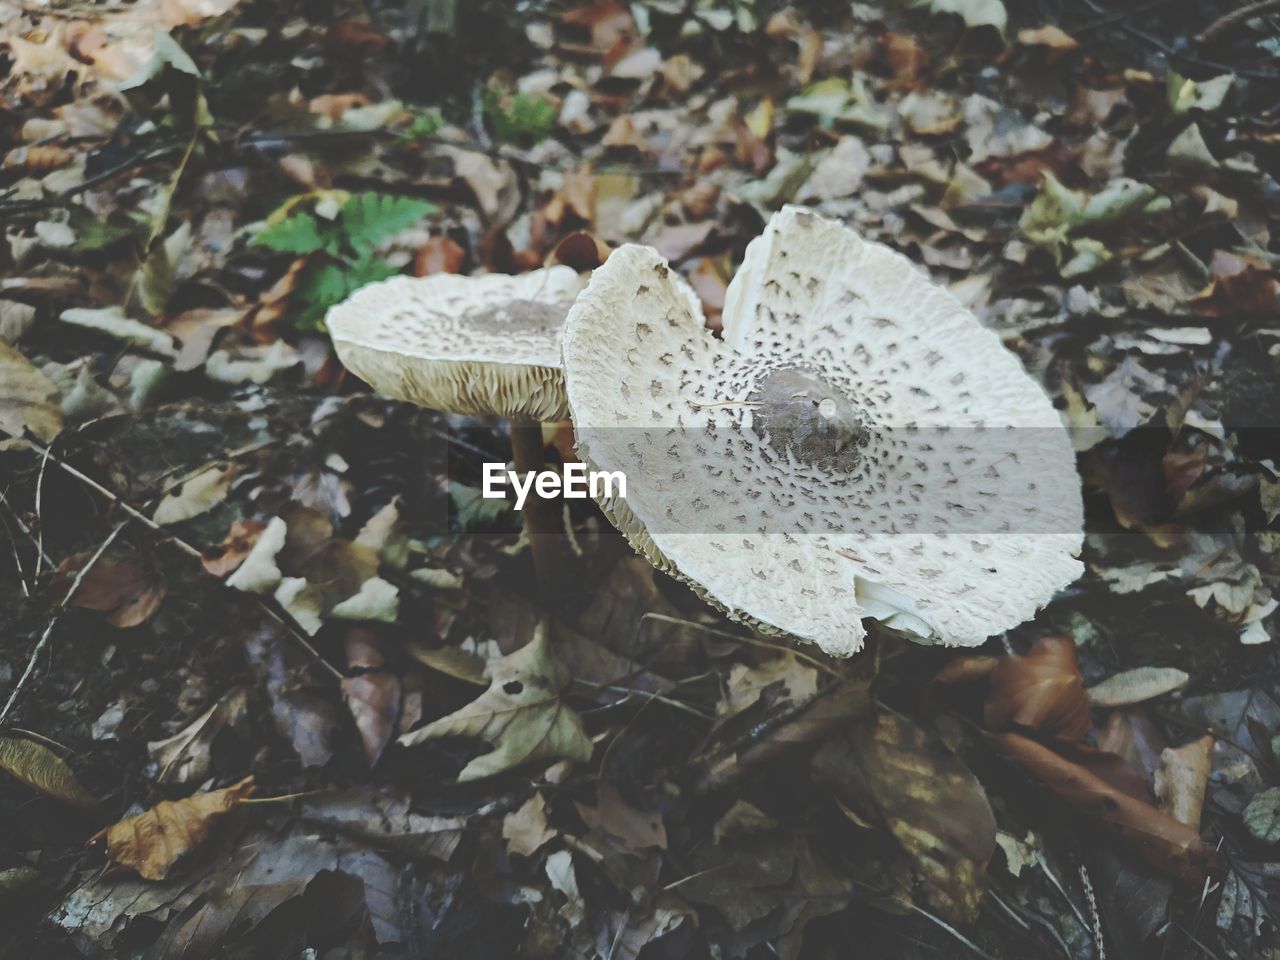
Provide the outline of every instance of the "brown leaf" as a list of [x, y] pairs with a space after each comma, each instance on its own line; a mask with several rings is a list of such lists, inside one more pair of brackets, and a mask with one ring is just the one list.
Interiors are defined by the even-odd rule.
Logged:
[[595, 179], [590, 168], [565, 173], [561, 188], [552, 197], [543, 211], [547, 221], [553, 224], [562, 225], [571, 219], [589, 225], [593, 224], [595, 213], [596, 189]]
[[1096, 735], [1096, 743], [1099, 749], [1120, 755], [1131, 768], [1149, 777], [1153, 775], [1159, 764], [1161, 754], [1167, 745], [1163, 733], [1142, 707], [1116, 709], [1110, 712], [1105, 725]]
[[620, 59], [635, 42], [638, 36], [634, 21], [626, 6], [615, 0], [595, 0], [589, 3], [571, 8], [561, 15], [559, 23], [584, 36], [590, 49], [602, 57], [607, 69]]
[[250, 775], [238, 783], [224, 789], [196, 795], [177, 801], [163, 801], [148, 810], [103, 829], [90, 839], [90, 843], [105, 839], [109, 858], [116, 865], [134, 870], [146, 880], [163, 880], [178, 859], [194, 851], [205, 842], [213, 825], [254, 793], [254, 777]]
[[70, 767], [49, 748], [35, 741], [0, 734], [0, 768], [29, 786], [47, 795], [74, 805], [89, 809], [97, 807], [97, 801], [81, 784]]
[[972, 923], [984, 891], [983, 876], [995, 846], [996, 825], [986, 794], [972, 773], [936, 736], [896, 713], [882, 712], [872, 724], [860, 724], [824, 745], [812, 759], [815, 778], [831, 787], [839, 800], [869, 820], [885, 827], [910, 855], [926, 898], [941, 915], [952, 922]]
[[[87, 573], [69, 602], [73, 605], [103, 613], [112, 625], [122, 628], [137, 626], [151, 617], [159, 607], [168, 590], [162, 574], [138, 557], [116, 559], [101, 557]], [[92, 555], [86, 552], [71, 556], [61, 564], [52, 589], [57, 593], [64, 592], [74, 580], [75, 576]]]
[[225, 727], [239, 725], [247, 714], [248, 696], [245, 689], [239, 688], [227, 694], [195, 720], [169, 738], [147, 743], [148, 754], [159, 769], [155, 776], [156, 783], [187, 783], [202, 780], [208, 775], [211, 763], [210, 751], [214, 740]]
[[359, 731], [370, 766], [375, 765], [396, 731], [396, 722], [400, 711], [401, 685], [399, 678], [385, 671], [370, 671], [357, 676], [344, 678], [341, 683], [344, 698]]
[[502, 836], [507, 842], [508, 852], [513, 855], [531, 856], [544, 844], [556, 836], [556, 832], [550, 827], [546, 816], [545, 801], [541, 794], [535, 792], [516, 810], [505, 815], [502, 827]]
[[419, 250], [414, 259], [413, 276], [425, 276], [443, 273], [454, 274], [460, 273], [466, 258], [465, 250], [446, 234], [430, 237]]
[[324, 33], [325, 44], [333, 49], [349, 54], [370, 57], [383, 53], [391, 44], [390, 38], [371, 24], [353, 19], [339, 19], [330, 23]]
[[695, 760], [695, 792], [704, 793], [729, 786], [757, 768], [800, 750], [820, 743], [837, 730], [868, 717], [870, 709], [868, 693], [869, 681], [865, 679], [852, 679], [829, 684], [808, 702], [761, 723], [743, 743], [736, 742], [707, 751]]
[[232, 524], [225, 539], [220, 543], [205, 549], [202, 554], [202, 564], [209, 573], [217, 577], [225, 577], [237, 569], [247, 556], [266, 526], [263, 522], [253, 519], [240, 519]]
[[728, 283], [725, 274], [726, 265], [724, 257], [711, 258], [705, 257], [697, 260], [688, 275], [690, 284], [698, 295], [703, 307], [707, 325], [711, 329], [716, 330], [721, 328], [720, 318], [723, 311]]
[[1000, 730], [1011, 725], [1028, 729], [1047, 736], [1069, 741], [1082, 740], [1092, 728], [1073, 639], [1064, 635], [1053, 635], [1042, 638], [1026, 656], [1011, 655], [1001, 659], [991, 672], [991, 686], [984, 708], [984, 724], [990, 730]]
[[1215, 317], [1238, 315], [1266, 317], [1273, 316], [1280, 310], [1280, 278], [1264, 261], [1219, 250], [1214, 253], [1210, 266], [1213, 281], [1190, 302], [1192, 309], [1201, 315]]
[[898, 89], [906, 91], [921, 88], [923, 81], [923, 76], [928, 67], [929, 56], [913, 36], [889, 31], [883, 35], [884, 54], [893, 78], [893, 85]]
[[1031, 739], [1017, 734], [988, 734], [992, 742], [1000, 751], [1051, 789], [1074, 812], [1106, 828], [1145, 861], [1189, 887], [1199, 888], [1207, 878], [1221, 872], [1217, 853], [1200, 839], [1198, 832], [1146, 803], [1111, 785], [1095, 774]]
[[580, 815], [589, 827], [602, 832], [619, 841], [629, 850], [638, 851], [653, 847], [667, 849], [667, 835], [661, 812], [639, 810], [626, 802], [616, 787], [609, 783], [601, 781], [597, 788], [597, 805], [592, 807], [576, 803]]

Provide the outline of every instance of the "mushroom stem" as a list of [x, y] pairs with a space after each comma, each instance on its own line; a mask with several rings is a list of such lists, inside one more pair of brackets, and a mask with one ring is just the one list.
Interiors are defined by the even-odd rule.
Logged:
[[[559, 542], [563, 531], [554, 503], [538, 495], [536, 489], [531, 489], [521, 512], [525, 533], [529, 541], [539, 586], [549, 598], [554, 598], [560, 566]], [[544, 454], [545, 448], [540, 421], [524, 418], [512, 418], [510, 422], [511, 445], [516, 471], [522, 475], [543, 470], [545, 463]]]

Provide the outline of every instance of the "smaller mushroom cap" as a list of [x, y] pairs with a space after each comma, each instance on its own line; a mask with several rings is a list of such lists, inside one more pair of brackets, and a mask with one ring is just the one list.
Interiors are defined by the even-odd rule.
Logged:
[[563, 388], [559, 338], [567, 311], [585, 280], [569, 267], [555, 266], [516, 276], [493, 274], [474, 276], [439, 274], [421, 278], [398, 276], [366, 286], [328, 312], [325, 320], [341, 362], [382, 394], [430, 408], [460, 414], [530, 418], [543, 421], [567, 419], [568, 411]]
[[700, 306], [661, 256], [647, 247], [623, 245], [597, 270], [569, 313], [564, 330], [564, 369], [579, 455], [590, 469], [625, 474], [625, 499], [601, 485], [600, 506], [639, 551], [738, 620], [817, 643], [829, 654], [847, 656], [861, 647], [868, 617], [922, 641], [972, 646], [1025, 620], [1081, 572], [1082, 499], [1072, 446], [1056, 410], [1016, 357], [958, 301], [901, 255], [805, 208], [787, 207], [752, 242], [726, 294], [722, 338], [706, 329]]

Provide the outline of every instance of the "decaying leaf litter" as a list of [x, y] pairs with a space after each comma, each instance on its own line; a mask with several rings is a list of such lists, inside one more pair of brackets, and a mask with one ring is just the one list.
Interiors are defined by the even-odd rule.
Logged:
[[[1280, 697], [1274, 648], [1278, 515], [1276, 189], [1277, 12], [1267, 3], [1245, 16], [1224, 5], [960, 2], [905, 4], [536, 3], [516, 19], [488, 4], [355, 9], [164, 1], [111, 11], [0, 5], [6, 56], [0, 300], [3, 556], [0, 901], [8, 918], [3, 955], [173, 956], [270, 955], [827, 956], [852, 941], [888, 956], [1251, 956], [1275, 948]], [[502, 427], [383, 400], [343, 373], [319, 324], [327, 306], [387, 275], [595, 267], [619, 243], [651, 244], [688, 279], [713, 327], [746, 242], [788, 201], [844, 221], [921, 263], [1016, 351], [1071, 425], [1087, 506], [1086, 573], [1031, 621], [969, 655], [908, 645], [873, 626], [865, 651], [844, 661], [736, 626], [633, 554], [589, 503], [567, 516], [570, 575], [552, 599], [530, 590], [532, 561], [513, 510], [478, 496], [481, 462], [508, 458]], [[572, 434], [546, 429], [548, 459], [573, 457]]]

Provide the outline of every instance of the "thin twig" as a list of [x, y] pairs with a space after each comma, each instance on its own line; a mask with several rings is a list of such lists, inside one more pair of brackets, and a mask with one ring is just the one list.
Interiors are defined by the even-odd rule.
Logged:
[[24, 671], [13, 689], [4, 709], [0, 713], [0, 725], [2, 725], [14, 706], [21, 692], [33, 673], [38, 659], [48, 643], [61, 613], [79, 588], [84, 579], [119, 533], [123, 530], [129, 521], [120, 521], [81, 569], [77, 573], [69, 589], [63, 597], [31, 654]]
[[1196, 43], [1204, 44], [1214, 40], [1220, 35], [1244, 23], [1248, 20], [1274, 10], [1280, 10], [1280, 0], [1258, 0], [1228, 12], [1220, 17], [1194, 38]]
[[46, 449], [40, 465], [37, 480], [34, 506], [36, 519], [38, 523], [37, 530], [37, 576], [39, 572], [40, 558], [44, 556], [43, 541], [43, 530], [42, 503], [43, 487], [47, 464], [52, 446], [52, 441], [50, 447]]

